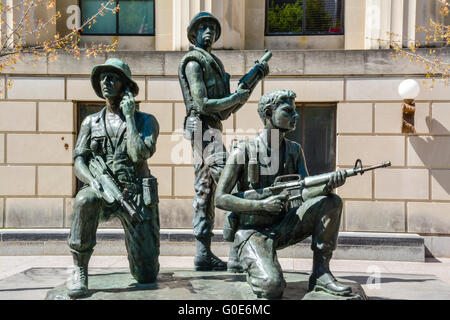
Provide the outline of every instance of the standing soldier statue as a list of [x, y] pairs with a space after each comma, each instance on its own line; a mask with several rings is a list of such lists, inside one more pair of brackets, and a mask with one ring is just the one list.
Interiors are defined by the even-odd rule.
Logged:
[[131, 77], [131, 72], [127, 64], [118, 59], [113, 58], [93, 68], [91, 75], [91, 83], [97, 96], [106, 100], [106, 107], [99, 112], [88, 116], [82, 123], [74, 153], [74, 166], [76, 176], [86, 184], [78, 193], [74, 203], [72, 224], [68, 242], [74, 261], [74, 269], [72, 278], [68, 283], [69, 296], [74, 298], [87, 295], [88, 289], [88, 263], [96, 242], [96, 232], [100, 219], [108, 219], [114, 215], [119, 218], [125, 230], [125, 238], [131, 274], [140, 283], [154, 282], [159, 271], [159, 222], [157, 180], [151, 175], [146, 161], [154, 154], [159, 130], [158, 121], [151, 115], [136, 111], [134, 98], [140, 89]]
[[[222, 121], [226, 120], [248, 100], [252, 91], [259, 81], [269, 73], [267, 61], [261, 61], [246, 75], [242, 78], [236, 92], [230, 93], [229, 75], [225, 71], [222, 63], [216, 56], [211, 53], [212, 45], [220, 38], [221, 28], [219, 21], [208, 12], [200, 12], [192, 20], [187, 29], [188, 40], [195, 46], [181, 59], [178, 73], [187, 113], [184, 125], [185, 137], [191, 141], [194, 155], [195, 183], [194, 211], [193, 224], [194, 234], [197, 240], [197, 248], [194, 262], [196, 271], [226, 270], [226, 264], [213, 254], [210, 247], [214, 221], [214, 195], [216, 184], [225, 163], [227, 154], [222, 142]], [[266, 60], [271, 59], [266, 54]]]

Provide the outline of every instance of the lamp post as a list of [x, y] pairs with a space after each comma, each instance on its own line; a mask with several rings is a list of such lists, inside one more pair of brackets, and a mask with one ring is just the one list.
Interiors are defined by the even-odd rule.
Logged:
[[402, 112], [403, 116], [402, 123], [402, 133], [415, 133], [414, 123], [415, 105], [415, 100], [420, 92], [420, 87], [416, 80], [410, 79], [406, 79], [400, 83], [398, 88], [398, 92], [404, 102], [402, 106]]

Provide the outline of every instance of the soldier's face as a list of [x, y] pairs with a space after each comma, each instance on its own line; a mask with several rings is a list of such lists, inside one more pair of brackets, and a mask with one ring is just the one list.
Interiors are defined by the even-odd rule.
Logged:
[[197, 42], [200, 46], [205, 47], [210, 47], [214, 43], [216, 36], [216, 24], [211, 22], [201, 22], [198, 27], [197, 30]]
[[285, 98], [280, 101], [278, 106], [272, 114], [272, 124], [281, 130], [286, 131], [290, 131], [295, 129], [298, 116], [298, 114], [295, 109], [295, 105], [293, 99]]
[[122, 89], [123, 84], [121, 78], [117, 73], [111, 72], [104, 72], [106, 73], [101, 73], [100, 77], [100, 81], [101, 89], [102, 93], [105, 98], [112, 99], [119, 97], [121, 95]]

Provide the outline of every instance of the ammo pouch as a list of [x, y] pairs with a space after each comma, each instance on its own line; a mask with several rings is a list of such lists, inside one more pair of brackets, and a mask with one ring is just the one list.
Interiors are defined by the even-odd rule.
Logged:
[[147, 206], [154, 204], [159, 203], [158, 192], [158, 183], [156, 177], [151, 176], [151, 177], [142, 179], [143, 197], [144, 204]]
[[223, 237], [225, 241], [232, 242], [234, 241], [235, 235], [239, 227], [239, 215], [233, 212], [229, 212], [231, 213], [228, 213], [224, 221], [223, 226]]

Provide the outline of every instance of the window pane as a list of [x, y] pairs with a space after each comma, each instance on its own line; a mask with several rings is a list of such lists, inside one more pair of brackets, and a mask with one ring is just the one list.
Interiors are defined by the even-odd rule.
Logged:
[[[109, 11], [104, 11], [104, 15], [102, 16], [99, 15], [96, 19], [96, 22], [92, 24], [90, 28], [87, 25], [83, 30], [83, 34], [116, 34], [116, 15]], [[81, 0], [82, 18], [82, 23], [88, 20], [97, 13], [102, 6], [102, 3], [105, 4], [108, 2], [104, 0]], [[112, 9], [116, 6], [114, 3], [108, 7]]]
[[305, 107], [304, 110], [304, 150], [309, 172], [312, 175], [333, 171], [335, 170], [336, 143], [335, 112], [335, 107]]
[[343, 11], [342, 4], [342, 0], [306, 0], [306, 22], [305, 31], [308, 33], [326, 33], [324, 34], [343, 33], [343, 22], [342, 15]]
[[267, 0], [267, 32], [274, 34], [280, 33], [289, 34], [339, 34], [343, 33], [343, 0]]
[[[416, 25], [425, 27], [427, 29], [431, 20], [438, 24], [442, 24], [446, 26], [450, 26], [450, 15], [445, 15], [441, 13], [442, 4], [441, 0], [417, 0], [417, 14], [418, 12], [416, 19]], [[447, 46], [445, 40], [437, 38], [437, 39], [432, 38], [427, 40], [427, 33], [424, 31], [417, 31], [416, 36], [416, 43], [420, 43], [420, 46], [423, 47], [438, 46], [437, 47]]]
[[267, 14], [268, 32], [271, 33], [301, 33], [303, 30], [302, 26], [303, 14], [303, 0], [269, 0], [268, 10]]
[[336, 150], [336, 127], [335, 122], [336, 106], [330, 106], [322, 107], [314, 106], [304, 106], [296, 108], [299, 115], [297, 122], [296, 130], [287, 134], [286, 137], [301, 144], [305, 154], [306, 162], [310, 176], [335, 170]]
[[139, 0], [120, 0], [119, 3], [120, 7], [119, 14], [119, 34], [154, 34], [154, 0], [145, 0], [147, 1]]

